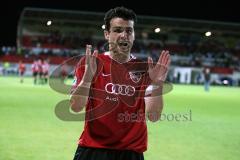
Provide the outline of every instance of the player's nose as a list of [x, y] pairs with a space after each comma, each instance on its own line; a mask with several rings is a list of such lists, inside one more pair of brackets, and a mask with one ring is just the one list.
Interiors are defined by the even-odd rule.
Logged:
[[124, 31], [120, 33], [120, 37], [123, 38], [127, 38], [127, 34], [128, 35], [126, 31], [124, 29]]

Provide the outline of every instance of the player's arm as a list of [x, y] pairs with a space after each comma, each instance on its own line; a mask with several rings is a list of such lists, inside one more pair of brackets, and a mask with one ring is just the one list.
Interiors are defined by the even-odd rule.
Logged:
[[80, 112], [86, 105], [88, 100], [89, 94], [91, 83], [86, 82], [82, 81], [81, 81], [77, 87], [73, 92], [71, 95], [70, 101], [71, 105], [71, 109], [75, 112]]
[[163, 99], [162, 95], [163, 91], [163, 84], [166, 78], [168, 71], [170, 63], [170, 58], [169, 51], [164, 51], [164, 49], [161, 53], [161, 54], [158, 61], [154, 67], [152, 58], [149, 58], [148, 60], [149, 68], [148, 73], [149, 71], [149, 76], [152, 82], [151, 84], [152, 90], [151, 96], [145, 97], [145, 110], [149, 120], [153, 122], [154, 122], [160, 119], [161, 113], [162, 112], [164, 103], [163, 104]]
[[89, 96], [89, 93], [91, 85], [92, 80], [97, 69], [96, 59], [98, 52], [99, 51], [95, 50], [92, 55], [91, 52], [91, 45], [87, 45], [86, 50], [85, 67], [84, 66], [85, 70], [84, 73], [80, 82], [77, 86], [73, 91], [70, 99], [71, 109], [76, 112], [80, 112], [87, 104]]
[[145, 109], [147, 116], [150, 121], [154, 122], [160, 119], [160, 116], [162, 112], [163, 106], [164, 102], [163, 104], [162, 89], [162, 85], [151, 84], [152, 90], [151, 96], [149, 96], [144, 98], [145, 102]]

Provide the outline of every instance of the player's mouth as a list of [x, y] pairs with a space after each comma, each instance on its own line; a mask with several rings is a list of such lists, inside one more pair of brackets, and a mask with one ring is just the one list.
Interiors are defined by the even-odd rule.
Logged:
[[127, 47], [128, 46], [128, 42], [119, 42], [118, 45], [120, 46]]
[[119, 44], [118, 45], [120, 49], [120, 50], [124, 51], [128, 51], [130, 47], [130, 43], [127, 41], [121, 41], [117, 43]]

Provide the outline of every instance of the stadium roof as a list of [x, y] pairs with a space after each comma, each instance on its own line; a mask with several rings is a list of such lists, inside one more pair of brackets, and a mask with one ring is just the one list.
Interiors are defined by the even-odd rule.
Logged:
[[2, 4], [0, 9], [1, 21], [1, 27], [0, 31], [1, 35], [0, 45], [15, 45], [16, 38], [17, 32], [17, 26], [20, 15], [24, 7], [33, 7], [48, 8], [66, 10], [90, 11], [97, 12], [105, 12], [111, 8], [118, 6], [125, 6], [132, 9], [139, 15], [152, 16], [165, 17], [170, 19], [173, 18], [190, 19], [208, 21], [232, 22], [236, 23], [240, 23], [240, 18], [238, 10], [238, 5], [236, 5], [237, 1], [229, 0], [225, 2], [217, 1], [191, 1], [162, 0], [157, 3], [154, 1], [148, 0], [144, 3], [142, 1], [136, 4], [133, 3], [135, 2], [125, 1], [116, 2], [112, 1], [83, 1], [85, 2], [75, 0], [61, 1], [54, 0], [48, 1], [44, 0], [38, 1], [31, 0], [25, 1], [18, 1], [8, 0], [3, 6]]
[[[145, 30], [149, 29], [151, 30], [155, 27], [165, 27], [168, 31], [181, 32], [195, 32], [203, 33], [210, 30], [211, 31], [223, 34], [226, 34], [234, 36], [240, 36], [240, 23], [226, 22], [215, 21], [203, 20], [198, 20], [182, 18], [174, 18], [153, 16], [139, 15], [138, 18], [138, 22], [137, 27]], [[52, 20], [56, 23], [58, 23], [59, 27], [65, 28], [69, 26], [72, 26], [76, 28], [80, 25], [88, 24], [101, 27], [103, 23], [104, 12], [75, 11], [71, 10], [52, 9], [38, 8], [32, 8], [28, 7], [23, 10], [20, 20], [20, 23], [26, 25], [30, 24], [32, 26], [35, 24], [38, 28], [39, 24], [44, 24], [44, 21]]]

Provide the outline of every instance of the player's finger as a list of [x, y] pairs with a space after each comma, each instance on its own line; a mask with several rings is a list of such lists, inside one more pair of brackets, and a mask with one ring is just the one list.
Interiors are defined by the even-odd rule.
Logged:
[[96, 65], [96, 58], [98, 55], [98, 50], [94, 50], [93, 54], [90, 56], [90, 65], [92, 73], [94, 72], [94, 69]]
[[163, 55], [162, 58], [162, 63], [160, 64], [165, 65], [166, 65], [166, 61], [168, 52], [167, 50], [163, 50], [162, 55]]
[[166, 65], [167, 67], [168, 68], [171, 62], [171, 57], [169, 53]]
[[170, 56], [169, 51], [165, 51], [165, 55], [163, 61], [163, 65], [167, 65], [168, 61], [170, 58]]
[[91, 55], [91, 53], [92, 45], [86, 45], [86, 55]]
[[86, 54], [85, 52], [86, 56], [86, 62], [84, 63], [89, 64], [90, 59], [91, 51], [92, 46], [90, 45], [86, 45]]
[[92, 66], [96, 61], [96, 57], [98, 56], [98, 50], [94, 50], [93, 54], [92, 54], [90, 62]]
[[97, 57], [98, 55], [98, 50], [94, 50], [93, 55], [93, 56]]
[[154, 67], [153, 65], [153, 61], [151, 57], [148, 57], [148, 66], [150, 69]]
[[164, 49], [161, 53], [159, 58], [157, 64], [160, 64], [161, 66], [162, 63], [165, 50]]

